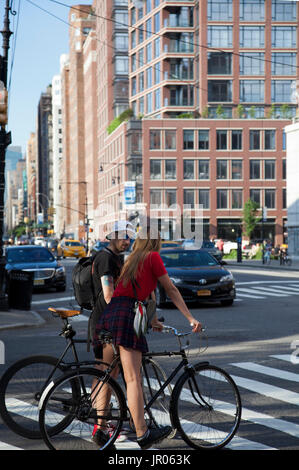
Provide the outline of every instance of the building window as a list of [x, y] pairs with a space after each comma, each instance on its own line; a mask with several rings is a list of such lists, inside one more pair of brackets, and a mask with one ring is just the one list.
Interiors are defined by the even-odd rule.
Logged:
[[169, 189], [165, 190], [165, 203], [167, 207], [169, 207], [176, 204], [176, 190], [174, 189]]
[[150, 149], [152, 150], [161, 149], [161, 130], [150, 130]]
[[129, 70], [129, 61], [127, 56], [116, 56], [115, 59], [115, 74], [128, 74]]
[[285, 209], [287, 208], [287, 195], [286, 188], [283, 188], [282, 191], [282, 208]]
[[137, 92], [136, 81], [136, 77], [133, 77], [131, 81], [131, 93], [133, 97]]
[[153, 204], [161, 206], [162, 202], [162, 194], [161, 190], [157, 189], [151, 189], [150, 192], [150, 204]]
[[232, 189], [231, 193], [232, 199], [232, 209], [241, 209], [243, 206], [243, 193], [242, 189]]
[[147, 63], [151, 61], [152, 59], [152, 42], [151, 42], [146, 45], [146, 57]]
[[161, 160], [152, 159], [151, 161], [150, 159], [150, 179], [153, 180], [160, 180], [161, 178]]
[[120, 51], [128, 51], [128, 34], [124, 33], [117, 33], [116, 32], [114, 42], [115, 40], [115, 48]]
[[286, 22], [296, 21], [297, 17], [296, 10], [296, 2], [287, 1], [283, 0], [272, 0], [272, 21], [288, 21]]
[[155, 108], [156, 110], [161, 108], [161, 91], [162, 90], [158, 89], [154, 91], [155, 95]]
[[285, 181], [286, 177], [286, 159], [283, 159], [282, 162], [282, 179], [284, 179]]
[[296, 48], [296, 35], [297, 29], [294, 25], [294, 27], [290, 26], [272, 26], [272, 48], [281, 48], [285, 49], [292, 48]]
[[152, 93], [148, 93], [146, 96], [147, 104], [147, 112], [148, 114], [152, 112], [153, 110], [153, 98]]
[[243, 21], [257, 21], [258, 17], [259, 21], [263, 21], [265, 17], [265, 0], [240, 0], [240, 20]]
[[219, 52], [208, 52], [208, 74], [221, 75], [231, 75], [232, 71], [232, 55], [231, 53]]
[[265, 150], [275, 150], [275, 141], [276, 131], [274, 130], [265, 130], [265, 134], [264, 135], [265, 139], [264, 146]]
[[165, 179], [172, 180], [176, 180], [176, 160], [167, 160], [169, 159], [165, 160]]
[[265, 189], [265, 200], [264, 198], [265, 206], [269, 209], [274, 209], [275, 207], [275, 189]]
[[227, 170], [228, 164], [227, 166], [228, 161], [226, 160], [217, 160], [217, 173], [216, 178], [219, 180], [223, 179], [227, 179]]
[[242, 150], [242, 130], [232, 130], [231, 133], [231, 149], [234, 150]]
[[143, 91], [144, 91], [144, 72], [141, 72], [138, 77], [139, 85], [139, 93]]
[[192, 130], [183, 130], [183, 149], [187, 149], [189, 150], [194, 149], [194, 131]]
[[250, 160], [250, 179], [260, 179], [260, 160]]
[[147, 88], [148, 88], [152, 87], [153, 83], [152, 82], [152, 67], [150, 67], [146, 70], [147, 82]]
[[232, 101], [232, 81], [230, 80], [208, 80], [208, 101], [211, 102], [225, 102]]
[[208, 180], [209, 178], [209, 160], [199, 160], [198, 163], [198, 176], [199, 180]]
[[152, 32], [152, 19], [150, 18], [146, 21], [145, 26], [146, 24], [146, 39], [147, 39], [151, 38]]
[[227, 130], [217, 130], [216, 133], [216, 149], [219, 150], [226, 150], [227, 148]]
[[241, 180], [242, 178], [242, 160], [232, 160], [231, 163], [231, 176], [233, 180]]
[[272, 54], [271, 67], [271, 71], [272, 75], [296, 75], [296, 53], [286, 52], [288, 53], [276, 52]]
[[176, 150], [176, 130], [165, 130], [165, 149], [168, 150]]
[[217, 189], [217, 209], [227, 209], [228, 207], [228, 191], [225, 189]]
[[155, 39], [154, 44], [154, 54], [155, 58], [159, 57], [160, 55], [160, 38], [156, 38], [158, 39]]
[[198, 149], [201, 150], [208, 150], [209, 148], [209, 130], [199, 130], [198, 133]]
[[160, 12], [159, 12], [154, 15], [154, 32], [157, 33], [160, 31]]
[[184, 189], [184, 205], [188, 205], [192, 208], [194, 208], [194, 190], [188, 189]]
[[264, 75], [264, 53], [253, 53], [247, 52], [243, 54], [241, 52], [240, 56], [240, 75]]
[[243, 102], [256, 102], [254, 103], [264, 102], [264, 80], [240, 80], [240, 101]]
[[193, 179], [194, 179], [194, 160], [183, 160], [183, 167], [184, 179], [188, 180]]
[[260, 150], [261, 146], [260, 131], [261, 130], [250, 130], [250, 150]]
[[265, 30], [264, 26], [240, 26], [240, 47], [243, 48], [264, 48], [265, 42]]
[[200, 203], [203, 207], [203, 209], [209, 209], [210, 205], [209, 198], [209, 189], [199, 189], [198, 193], [199, 205]]
[[275, 178], [275, 160], [265, 160], [264, 163], [264, 179], [269, 179], [274, 180]]
[[232, 48], [232, 32], [233, 31], [232, 26], [228, 26], [222, 25], [224, 26], [208, 26], [208, 47]]
[[260, 189], [250, 189], [250, 199], [258, 205], [258, 207], [261, 207], [260, 200]]
[[232, 1], [234, 0], [209, 0], [208, 3], [208, 20], [211, 21], [231, 21], [232, 19]]
[[272, 102], [289, 103], [292, 101], [292, 97], [293, 89], [295, 82], [291, 80], [272, 80], [271, 83], [271, 96]]

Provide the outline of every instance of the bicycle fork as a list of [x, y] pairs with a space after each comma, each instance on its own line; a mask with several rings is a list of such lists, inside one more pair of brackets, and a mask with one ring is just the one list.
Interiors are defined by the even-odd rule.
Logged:
[[192, 365], [191, 365], [187, 368], [189, 375], [190, 373], [190, 378], [188, 379], [188, 383], [190, 390], [192, 396], [195, 401], [203, 408], [207, 407], [210, 411], [214, 408], [208, 403], [206, 401], [203, 397], [198, 386], [198, 384], [195, 378], [196, 374], [196, 371]]

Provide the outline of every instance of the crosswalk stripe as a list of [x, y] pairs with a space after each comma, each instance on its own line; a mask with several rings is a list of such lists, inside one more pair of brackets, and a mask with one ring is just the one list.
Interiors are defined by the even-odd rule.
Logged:
[[299, 293], [299, 286], [297, 287], [293, 286], [289, 286], [275, 285], [274, 287], [278, 288], [279, 289], [289, 290], [290, 291], [295, 293]]
[[299, 406], [299, 394], [282, 388], [258, 381], [232, 375], [231, 376], [238, 386], [255, 392], [261, 395], [264, 395], [271, 398], [285, 402], [295, 405]]
[[285, 354], [281, 355], [273, 355], [269, 356], [280, 360], [286, 361], [292, 363], [292, 360], [293, 358], [291, 354]]
[[257, 286], [254, 288], [254, 292], [257, 293], [270, 296], [279, 297], [286, 297], [290, 294], [282, 293], [278, 293], [277, 289], [275, 289], [267, 287], [261, 287]]
[[[242, 295], [244, 297], [249, 297], [253, 299], [263, 299], [266, 297], [258, 296], [257, 296], [253, 294], [254, 290], [252, 289], [247, 289], [243, 287], [237, 289], [237, 295]], [[247, 295], [242, 292], [247, 292], [251, 295]]]
[[299, 374], [294, 373], [265, 366], [257, 364], [250, 362], [245, 362], [241, 363], [232, 363], [233, 366], [260, 373], [274, 377], [296, 382], [299, 382]]
[[0, 442], [0, 451], [10, 450], [8, 451], [15, 450], [23, 450], [23, 449], [6, 443], [2, 442]]

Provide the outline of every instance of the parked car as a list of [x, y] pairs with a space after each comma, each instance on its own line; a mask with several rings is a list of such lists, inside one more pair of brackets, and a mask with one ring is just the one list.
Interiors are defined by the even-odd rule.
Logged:
[[57, 256], [65, 258], [68, 257], [73, 257], [80, 258], [86, 256], [86, 251], [84, 245], [77, 240], [73, 240], [68, 239], [64, 240], [63, 240], [58, 244], [57, 249]]
[[65, 269], [57, 260], [47, 248], [34, 245], [26, 245], [22, 246], [10, 246], [5, 249], [6, 263], [5, 269], [7, 273], [14, 269], [17, 270], [30, 271], [34, 272], [34, 288], [54, 288], [58, 291], [65, 291], [66, 287], [66, 278]]
[[[199, 249], [170, 248], [168, 249], [162, 249], [160, 253], [167, 271], [172, 281], [179, 290], [185, 301], [191, 301], [220, 302], [224, 306], [232, 305], [236, 294], [235, 283], [232, 273], [227, 269], [205, 250]], [[162, 286], [158, 284], [156, 292], [157, 305], [161, 307], [169, 300]]]

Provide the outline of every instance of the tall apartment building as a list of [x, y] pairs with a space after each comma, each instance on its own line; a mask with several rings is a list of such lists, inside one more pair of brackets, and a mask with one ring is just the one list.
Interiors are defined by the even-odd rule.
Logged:
[[70, 28], [69, 33], [69, 51], [68, 58], [61, 67], [62, 91], [62, 107], [63, 137], [64, 141], [63, 148], [63, 169], [59, 183], [62, 197], [61, 201], [64, 208], [63, 219], [63, 231], [79, 238], [84, 238], [86, 234], [84, 224], [88, 215], [88, 209], [86, 204], [88, 187], [85, 165], [85, 125], [84, 66], [85, 58], [83, 50], [86, 39], [90, 31], [94, 28], [95, 20], [91, 10], [91, 5], [77, 5], [70, 8], [69, 17]]
[[30, 221], [36, 220], [36, 194], [37, 190], [36, 186], [37, 180], [37, 149], [36, 134], [32, 131], [27, 142], [26, 155], [26, 162], [27, 184], [28, 189], [27, 192], [27, 215]]
[[[286, 160], [284, 128], [297, 111], [293, 99], [294, 86], [298, 78], [299, 10], [298, 2], [275, 0], [196, 0], [174, 1], [152, 0], [138, 1], [129, 1], [129, 65], [130, 105], [136, 118], [143, 116], [142, 123], [143, 200], [148, 207], [154, 203], [175, 204], [203, 204], [204, 236], [235, 239], [241, 225], [242, 209], [246, 200], [251, 198], [267, 209], [267, 220], [264, 224], [263, 236], [273, 238], [274, 243], [282, 243], [286, 229]], [[262, 234], [260, 225], [252, 236], [260, 238]]]

